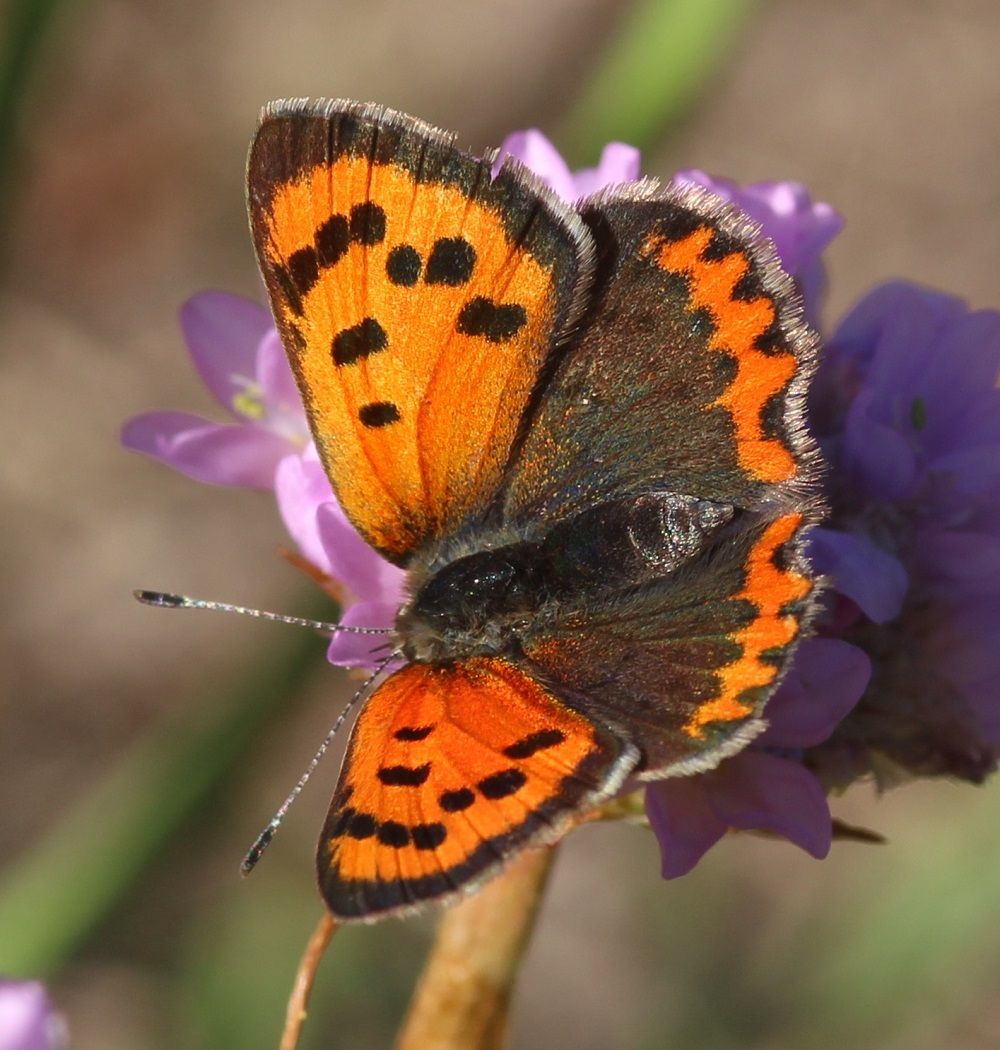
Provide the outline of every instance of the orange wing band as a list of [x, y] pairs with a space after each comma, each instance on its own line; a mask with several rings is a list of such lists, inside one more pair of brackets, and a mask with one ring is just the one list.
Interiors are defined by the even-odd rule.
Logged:
[[689, 311], [708, 310], [716, 329], [709, 343], [709, 348], [729, 355], [736, 361], [737, 373], [729, 387], [715, 403], [729, 412], [734, 422], [740, 463], [751, 476], [768, 484], [790, 479], [797, 472], [793, 454], [780, 442], [764, 435], [763, 413], [769, 399], [783, 391], [797, 370], [796, 358], [792, 352], [763, 353], [755, 343], [771, 326], [776, 314], [775, 303], [768, 297], [759, 297], [748, 301], [733, 297], [736, 286], [749, 269], [751, 261], [743, 251], [735, 251], [717, 260], [703, 258], [703, 253], [712, 243], [716, 233], [710, 226], [703, 226], [679, 240], [670, 241], [658, 236], [649, 237], [643, 248], [644, 253], [654, 257], [662, 270], [682, 275], [689, 281]]
[[732, 638], [743, 650], [739, 658], [719, 671], [721, 686], [719, 697], [700, 706], [682, 729], [693, 738], [703, 738], [705, 727], [713, 723], [738, 721], [754, 713], [754, 704], [741, 699], [749, 691], [772, 685], [778, 674], [778, 667], [762, 658], [766, 652], [788, 646], [798, 635], [801, 616], [789, 612], [789, 606], [805, 598], [811, 590], [811, 580], [794, 570], [778, 568], [774, 561], [777, 551], [792, 539], [804, 519], [799, 513], [780, 517], [768, 526], [750, 551], [746, 566], [746, 581], [742, 591], [733, 597], [751, 604], [755, 610], [755, 618]]

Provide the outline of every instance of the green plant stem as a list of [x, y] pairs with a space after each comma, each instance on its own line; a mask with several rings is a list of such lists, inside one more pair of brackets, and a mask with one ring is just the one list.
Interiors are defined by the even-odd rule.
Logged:
[[0, 46], [0, 216], [5, 213], [16, 151], [19, 111], [33, 68], [59, 5], [59, 0], [9, 0], [3, 22], [3, 40]]
[[216, 694], [183, 705], [185, 710], [205, 712], [195, 725], [157, 724], [135, 743], [115, 767], [81, 798], [7, 874], [0, 887], [0, 973], [16, 976], [52, 976], [74, 953], [184, 825], [199, 812], [261, 730], [278, 712], [286, 710], [311, 673], [322, 665], [322, 645], [313, 633], [301, 632], [269, 648], [267, 661], [258, 663], [223, 697]]
[[605, 142], [621, 139], [643, 148], [651, 146], [664, 129], [687, 111], [719, 67], [755, 5], [754, 0], [639, 0], [629, 11], [593, 77], [583, 89], [566, 120], [560, 140], [573, 164], [592, 163]]

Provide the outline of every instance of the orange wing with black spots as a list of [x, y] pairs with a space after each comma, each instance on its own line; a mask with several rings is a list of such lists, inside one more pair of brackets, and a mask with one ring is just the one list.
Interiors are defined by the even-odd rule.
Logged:
[[749, 219], [711, 195], [695, 190], [660, 190], [642, 185], [583, 203], [582, 214], [594, 236], [598, 254], [595, 308], [578, 340], [563, 357], [535, 411], [504, 496], [507, 522], [527, 527], [532, 520], [562, 518], [601, 502], [651, 491], [674, 492], [736, 508], [791, 507], [816, 497], [816, 454], [804, 425], [804, 395], [817, 357], [816, 338], [804, 323], [791, 280], [782, 272], [770, 244], [762, 240]]
[[403, 565], [415, 549], [478, 518], [497, 494], [521, 418], [549, 350], [576, 319], [589, 273], [590, 238], [578, 216], [518, 165], [508, 164], [493, 178], [490, 162], [459, 151], [451, 138], [418, 121], [379, 107], [350, 103], [273, 103], [265, 112], [249, 157], [248, 182], [252, 229], [273, 310], [304, 399], [319, 452], [347, 514], [365, 538], [390, 559]]
[[567, 816], [614, 793], [638, 759], [637, 752], [582, 714], [566, 706], [534, 680], [503, 659], [479, 657], [453, 665], [412, 664], [393, 674], [368, 700], [354, 731], [317, 853], [320, 887], [331, 911], [340, 921], [371, 920], [406, 911], [430, 899], [445, 899], [497, 869], [513, 852], [533, 842], [551, 840], [565, 827]]

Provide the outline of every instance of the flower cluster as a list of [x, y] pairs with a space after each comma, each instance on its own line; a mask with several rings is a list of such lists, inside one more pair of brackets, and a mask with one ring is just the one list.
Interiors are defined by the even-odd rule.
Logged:
[[[684, 875], [729, 829], [757, 829], [785, 837], [818, 858], [829, 851], [833, 826], [825, 792], [872, 773], [883, 783], [903, 775], [946, 773], [977, 781], [992, 769], [1000, 744], [1000, 706], [992, 701], [1000, 653], [990, 640], [1000, 626], [1000, 449], [1000, 314], [970, 312], [957, 299], [898, 283], [874, 290], [833, 332], [812, 391], [811, 424], [828, 458], [831, 516], [811, 540], [810, 557], [831, 582], [816, 636], [804, 642], [767, 711], [769, 729], [748, 748], [710, 772], [658, 782], [647, 789], [647, 813], [660, 842], [665, 877]], [[402, 573], [365, 545], [338, 505], [312, 443], [295, 385], [270, 318], [262, 306], [212, 291], [192, 299], [181, 315], [194, 366], [236, 422], [218, 425], [181, 412], [150, 413], [125, 425], [123, 442], [203, 482], [273, 489], [285, 525], [306, 561], [345, 591], [343, 624], [390, 627], [402, 598]], [[807, 318], [818, 325], [826, 282], [822, 253], [843, 226], [841, 216], [792, 181], [742, 185], [683, 170], [673, 182], [699, 185], [740, 208], [758, 223], [801, 292]], [[515, 156], [568, 201], [639, 177], [639, 152], [619, 142], [606, 147], [596, 168], [574, 173], [542, 133], [530, 130], [508, 136], [497, 159]], [[343, 666], [374, 666], [368, 638], [343, 632], [331, 641], [328, 659]]]

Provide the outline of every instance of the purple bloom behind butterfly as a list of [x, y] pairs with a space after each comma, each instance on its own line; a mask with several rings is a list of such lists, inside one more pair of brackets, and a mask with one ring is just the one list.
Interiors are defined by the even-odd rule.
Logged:
[[0, 980], [0, 1050], [59, 1050], [67, 1046], [65, 1027], [61, 1018], [54, 1010], [44, 987], [39, 981]]
[[274, 473], [282, 458], [305, 447], [310, 438], [302, 406], [285, 354], [268, 311], [257, 303], [225, 292], [204, 292], [188, 301], [181, 310], [181, 324], [191, 357], [207, 388], [236, 421], [220, 425], [189, 413], [168, 411], [152, 412], [134, 418], [123, 426], [122, 441], [127, 448], [150, 455], [194, 479], [210, 484], [267, 489], [273, 487]]
[[[273, 489], [285, 525], [304, 558], [320, 572], [340, 582], [346, 590], [343, 623], [354, 626], [390, 626], [401, 599], [402, 572], [383, 559], [361, 539], [340, 508], [314, 448], [298, 390], [269, 312], [257, 303], [229, 293], [206, 292], [191, 298], [181, 311], [181, 324], [191, 357], [206, 386], [237, 422], [220, 424], [183, 412], [152, 412], [132, 419], [123, 427], [122, 440], [126, 447], [146, 454], [199, 481], [228, 486]], [[371, 638], [347, 633], [334, 637], [328, 655], [332, 662], [345, 666], [374, 667]]]
[[828, 742], [810, 752], [809, 761], [836, 785], [873, 772], [884, 784], [911, 775], [947, 774], [978, 782], [995, 767], [1000, 747], [1000, 706], [996, 684], [1000, 676], [1000, 461], [1000, 312], [972, 312], [957, 298], [896, 282], [875, 289], [856, 306], [836, 330], [812, 392], [811, 416], [831, 465], [832, 517], [813, 542], [813, 559], [833, 576], [839, 595], [842, 634], [871, 653], [876, 667], [871, 689]]

